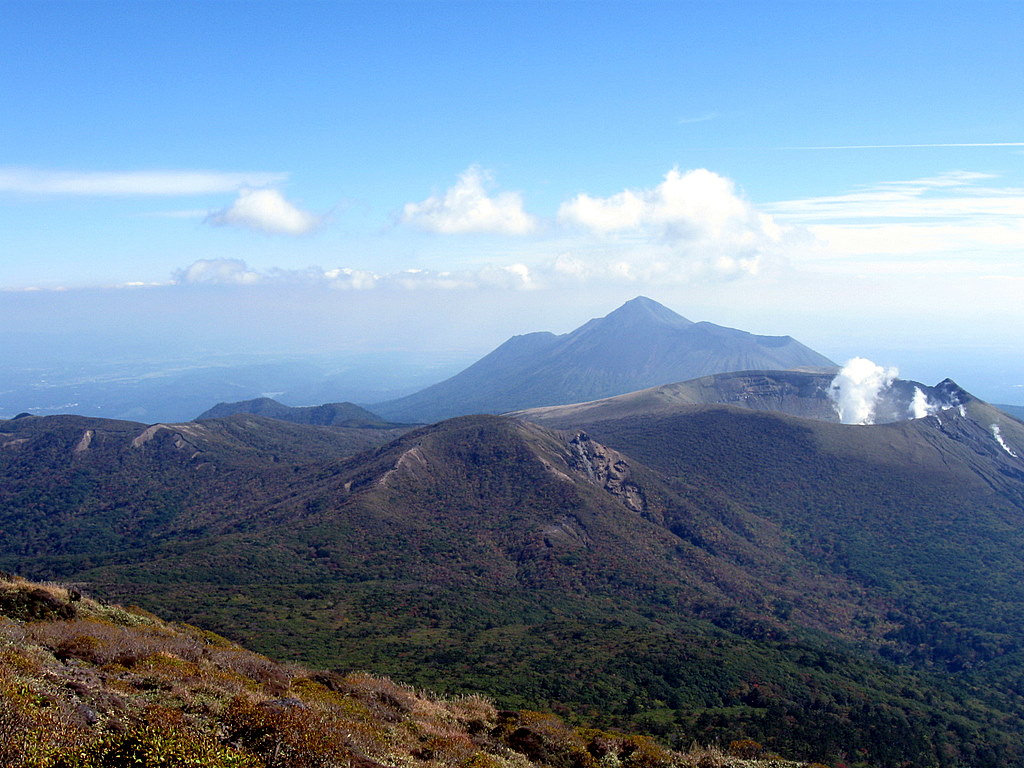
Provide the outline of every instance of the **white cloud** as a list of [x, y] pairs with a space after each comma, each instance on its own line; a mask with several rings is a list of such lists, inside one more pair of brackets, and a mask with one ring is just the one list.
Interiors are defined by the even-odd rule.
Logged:
[[318, 267], [295, 270], [275, 268], [263, 271], [250, 268], [244, 261], [237, 259], [211, 259], [198, 261], [174, 273], [172, 283], [179, 285], [319, 285], [337, 289], [363, 291], [377, 289], [396, 289], [407, 290], [430, 289], [453, 290], [483, 288], [531, 289], [538, 286], [533, 270], [525, 264], [498, 266], [489, 265], [473, 270], [443, 270], [407, 269], [381, 274], [367, 270], [344, 267], [325, 269]]
[[595, 198], [582, 193], [559, 208], [559, 218], [562, 222], [581, 226], [599, 232], [609, 232], [644, 229], [658, 233], [670, 240], [706, 238], [718, 238], [739, 233], [744, 235], [756, 230], [776, 237], [777, 233], [769, 218], [757, 213], [750, 205], [736, 194], [732, 181], [708, 170], [698, 169], [684, 172], [674, 169], [666, 174], [662, 183], [652, 189], [626, 190], [607, 198]]
[[446, 270], [407, 269], [381, 274], [367, 270], [344, 267], [325, 269], [318, 267], [295, 270], [275, 268], [264, 271], [252, 269], [241, 259], [203, 259], [174, 272], [172, 283], [185, 286], [198, 285], [244, 286], [253, 285], [319, 285], [335, 289], [364, 291], [376, 289], [418, 290], [423, 289], [460, 290], [483, 288], [530, 289], [541, 286], [533, 269], [522, 263], [498, 266], [487, 265], [478, 269]]
[[323, 271], [322, 278], [335, 287], [359, 290], [366, 290], [375, 288], [380, 277], [372, 272], [365, 270], [358, 270], [350, 268], [337, 268]]
[[239, 192], [239, 196], [230, 207], [210, 214], [206, 219], [208, 223], [220, 226], [233, 226], [251, 229], [273, 234], [301, 235], [312, 231], [321, 221], [320, 217], [301, 210], [289, 203], [277, 189], [244, 189]]
[[264, 276], [257, 272], [249, 269], [245, 262], [239, 259], [205, 259], [196, 261], [186, 268], [177, 271], [174, 275], [174, 282], [183, 285], [250, 285], [264, 281]]
[[799, 234], [780, 227], [770, 216], [760, 212], [738, 194], [731, 180], [702, 168], [684, 172], [674, 169], [666, 174], [662, 183], [652, 189], [629, 189], [605, 198], [581, 194], [561, 206], [557, 216], [562, 225], [573, 226], [601, 235], [623, 235], [642, 239], [642, 247], [623, 248], [616, 267], [621, 273], [690, 279], [699, 274], [726, 277], [757, 274], [771, 258], [781, 256], [783, 247], [799, 239]]
[[800, 199], [769, 204], [765, 207], [777, 215], [807, 223], [819, 221], [852, 221], [875, 222], [879, 220], [901, 219], [905, 220], [922, 219], [953, 221], [968, 221], [980, 216], [1010, 216], [1016, 218], [1024, 216], [1024, 190], [1012, 187], [998, 188], [977, 186], [977, 182], [993, 179], [989, 174], [957, 171], [926, 178], [904, 181], [882, 182], [840, 195]]
[[443, 196], [432, 196], [419, 203], [407, 203], [403, 208], [401, 221], [423, 230], [446, 234], [477, 233], [490, 233], [520, 235], [533, 231], [536, 226], [535, 219], [524, 211], [521, 194], [505, 191], [492, 197], [487, 195], [486, 184], [491, 181], [491, 174], [477, 166], [471, 166], [459, 176], [457, 183], [446, 191]]
[[287, 174], [263, 172], [167, 171], [90, 172], [58, 171], [22, 168], [0, 168], [0, 192], [40, 195], [79, 196], [184, 196], [233, 192], [244, 186], [259, 187], [281, 183], [287, 178]]

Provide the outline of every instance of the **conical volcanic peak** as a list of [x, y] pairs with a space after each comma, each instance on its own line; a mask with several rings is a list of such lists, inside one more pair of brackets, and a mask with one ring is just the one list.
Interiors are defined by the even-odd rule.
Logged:
[[512, 338], [476, 363], [453, 377], [407, 397], [371, 406], [372, 410], [387, 420], [431, 422], [471, 413], [500, 413], [534, 407], [577, 403], [724, 372], [764, 370], [835, 370], [835, 363], [787, 336], [761, 336], [704, 322], [695, 323], [651, 299], [640, 295], [603, 317], [595, 318], [568, 334], [533, 333]]
[[661, 327], [668, 328], [684, 328], [693, 324], [691, 321], [652, 299], [642, 296], [638, 296], [602, 318], [591, 321], [582, 327], [580, 331], [594, 324], [604, 327], [612, 327], [636, 329]]

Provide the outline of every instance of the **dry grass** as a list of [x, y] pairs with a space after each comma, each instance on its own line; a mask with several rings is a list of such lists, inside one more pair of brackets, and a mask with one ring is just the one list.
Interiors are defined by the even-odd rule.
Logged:
[[572, 728], [554, 715], [531, 712], [502, 712], [480, 695], [441, 699], [373, 674], [313, 672], [294, 665], [281, 665], [193, 626], [168, 624], [142, 611], [101, 604], [64, 587], [9, 579], [0, 582], [0, 664], [0, 768], [97, 768], [115, 764], [314, 768], [530, 768], [746, 768], [797, 765], [700, 748], [685, 754], [669, 751], [648, 739]]

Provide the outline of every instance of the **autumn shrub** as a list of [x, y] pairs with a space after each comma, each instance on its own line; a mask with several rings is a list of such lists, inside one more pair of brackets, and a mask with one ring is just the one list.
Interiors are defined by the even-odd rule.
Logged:
[[579, 731], [570, 727], [555, 715], [529, 711], [499, 713], [499, 722], [494, 732], [506, 746], [522, 754], [532, 762], [544, 763], [555, 768], [598, 768], [598, 761], [588, 749], [588, 743]]
[[465, 733], [452, 732], [446, 735], [437, 735], [429, 737], [412, 751], [413, 756], [422, 760], [431, 760], [439, 762], [445, 765], [455, 765], [469, 760], [477, 751], [477, 747]]
[[281, 764], [296, 768], [317, 768], [339, 762], [348, 762], [352, 753], [335, 722], [322, 712], [312, 709], [297, 699], [272, 700], [258, 703], [239, 696], [225, 710], [222, 717], [229, 741], [237, 743], [269, 764]]
[[454, 699], [449, 703], [448, 708], [457, 721], [464, 724], [472, 734], [493, 728], [497, 720], [497, 710], [492, 702], [488, 698], [478, 695], [468, 695]]
[[24, 753], [24, 737], [28, 734], [32, 721], [23, 710], [9, 697], [8, 692], [0, 689], [0, 766], [13, 766]]
[[459, 768], [507, 768], [509, 762], [495, 755], [481, 751], [477, 751], [471, 755], [465, 760], [459, 764]]
[[762, 756], [765, 750], [762, 744], [752, 739], [741, 739], [730, 742], [727, 749], [728, 754], [743, 759], [754, 759]]
[[240, 675], [252, 684], [264, 688], [269, 695], [276, 696], [285, 695], [293, 678], [286, 668], [261, 655], [237, 648], [216, 648], [207, 650], [210, 660], [219, 667], [229, 670]]
[[400, 685], [385, 677], [361, 672], [345, 675], [342, 690], [365, 704], [372, 713], [390, 722], [397, 722], [414, 710], [417, 698], [413, 689]]
[[193, 661], [203, 658], [205, 652], [201, 644], [194, 639], [176, 634], [167, 629], [159, 627], [127, 627], [103, 620], [91, 619], [36, 623], [27, 628], [28, 639], [50, 650], [62, 661], [73, 658], [101, 666], [114, 664], [130, 668], [141, 660], [162, 652]]
[[40, 585], [28, 586], [18, 582], [0, 584], [0, 614], [20, 621], [35, 621], [73, 618], [77, 612], [75, 607], [70, 600], [67, 591]]
[[620, 754], [620, 762], [623, 768], [668, 768], [678, 762], [677, 757], [648, 737], [640, 736], [632, 736], [623, 738], [623, 744]]
[[88, 742], [89, 735], [87, 729], [74, 715], [67, 703], [41, 694], [35, 687], [13, 679], [4, 673], [0, 678], [0, 766], [14, 768], [42, 768], [48, 765], [50, 755], [60, 752], [72, 752]]
[[87, 747], [74, 753], [67, 753], [47, 763], [44, 768], [184, 768], [188, 766], [199, 768], [262, 768], [263, 764], [252, 756], [220, 742], [211, 735], [191, 730], [147, 723], [119, 732], [103, 734]]

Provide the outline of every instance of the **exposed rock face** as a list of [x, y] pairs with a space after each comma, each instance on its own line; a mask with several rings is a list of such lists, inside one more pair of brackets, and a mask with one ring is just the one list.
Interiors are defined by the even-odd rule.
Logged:
[[89, 448], [95, 434], [95, 430], [89, 429], [84, 432], [81, 439], [76, 445], [73, 450], [76, 453], [81, 453]]
[[579, 432], [569, 443], [572, 453], [570, 461], [573, 468], [586, 474], [592, 482], [618, 498], [628, 508], [637, 513], [644, 513], [647, 508], [647, 502], [641, 487], [633, 481], [630, 466], [621, 455], [593, 440], [584, 432]]

